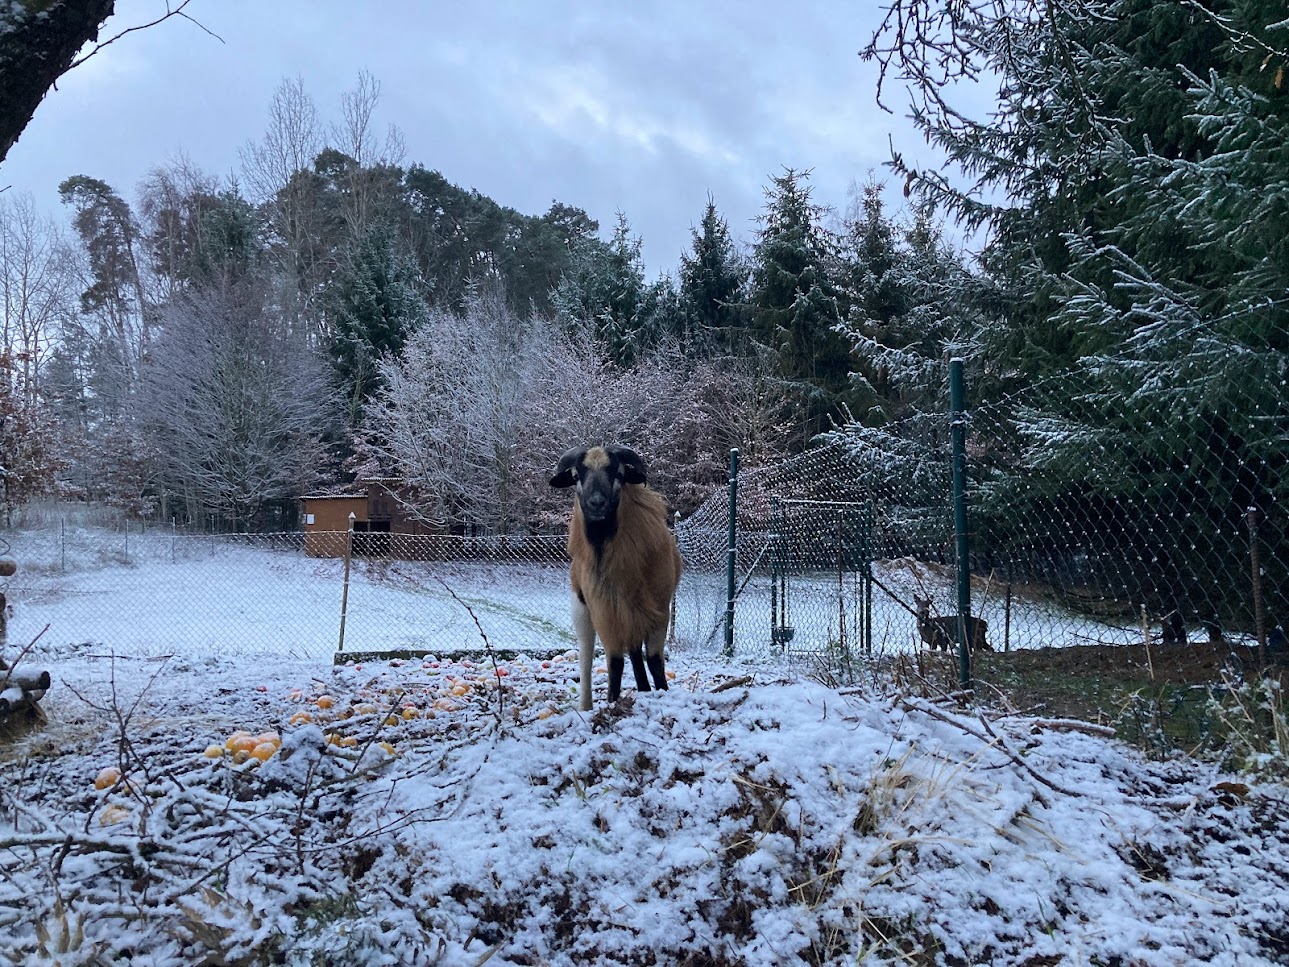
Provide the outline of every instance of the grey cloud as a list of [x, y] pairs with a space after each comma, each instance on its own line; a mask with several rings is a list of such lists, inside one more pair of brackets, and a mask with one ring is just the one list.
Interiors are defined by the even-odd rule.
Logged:
[[[887, 131], [894, 130], [907, 151], [920, 148], [905, 121], [882, 113], [873, 102], [873, 72], [856, 56], [879, 12], [845, 0], [805, 5], [785, 17], [783, 7], [766, 2], [654, 3], [515, 2], [429, 5], [404, 1], [360, 5], [340, 0], [280, 0], [274, 4], [199, 0], [190, 11], [226, 41], [222, 45], [187, 24], [172, 22], [125, 39], [67, 78], [48, 99], [0, 172], [0, 183], [32, 191], [41, 207], [56, 208], [56, 182], [82, 170], [130, 192], [150, 167], [182, 148], [196, 164], [221, 175], [235, 169], [238, 148], [261, 132], [272, 91], [283, 76], [302, 76], [324, 116], [334, 116], [337, 96], [366, 68], [383, 84], [381, 123], [396, 123], [406, 135], [408, 157], [523, 211], [542, 212], [554, 198], [584, 207], [607, 227], [621, 208], [643, 238], [651, 273], [673, 268], [710, 191], [740, 238], [750, 238], [768, 177], [786, 165], [814, 169], [817, 200], [841, 206], [849, 182], [880, 166], [887, 156]], [[154, 1], [117, 4], [122, 25], [147, 19]]]

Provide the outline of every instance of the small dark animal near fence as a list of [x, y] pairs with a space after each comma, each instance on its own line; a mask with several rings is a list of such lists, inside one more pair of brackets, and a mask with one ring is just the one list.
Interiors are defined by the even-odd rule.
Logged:
[[[917, 631], [922, 641], [932, 650], [942, 650], [948, 652], [957, 641], [958, 615], [932, 616], [930, 612], [931, 599], [915, 595]], [[972, 651], [993, 650], [987, 641], [988, 624], [985, 619], [969, 615], [967, 619], [968, 637]]]

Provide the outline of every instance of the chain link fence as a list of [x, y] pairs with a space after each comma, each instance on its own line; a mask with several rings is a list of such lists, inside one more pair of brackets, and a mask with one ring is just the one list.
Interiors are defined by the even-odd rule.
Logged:
[[[400, 651], [477, 652], [487, 643], [500, 652], [550, 653], [577, 647], [571, 624], [566, 536], [415, 536], [374, 532], [354, 532], [348, 569], [344, 553], [351, 536], [344, 532], [258, 534], [189, 534], [179, 527], [147, 527], [96, 513], [75, 515], [74, 525], [45, 510], [2, 534], [19, 571], [0, 582], [8, 603], [7, 646], [12, 652], [39, 637], [38, 652], [60, 656], [108, 654], [199, 658], [263, 654], [328, 661], [338, 649], [355, 655]], [[672, 648], [700, 646], [711, 637], [713, 616], [705, 600], [717, 584], [702, 533], [690, 526], [680, 540], [689, 551], [686, 577], [676, 603]]]
[[1264, 372], [1251, 361], [1243, 380], [1166, 365], [1132, 367], [1130, 372], [1106, 372], [1090, 363], [972, 412], [968, 441], [972, 480], [972, 583], [990, 588], [981, 600], [989, 615], [1005, 618], [1010, 604], [1023, 603], [1034, 615], [1011, 629], [1010, 642], [1017, 646], [1157, 643], [1164, 646], [1233, 643], [1283, 649], [1282, 622], [1289, 618], [1289, 494], [1289, 395], [1284, 368]]
[[[956, 417], [947, 408], [876, 427], [851, 426], [827, 436], [814, 448], [775, 467], [747, 471], [739, 478], [735, 637], [740, 653], [793, 653], [844, 668], [859, 653], [876, 655], [956, 642], [958, 583], [951, 466], [953, 420], [964, 423], [972, 634], [994, 650], [1103, 645], [1202, 646], [1283, 658], [1289, 605], [1289, 387], [1286, 365], [1250, 367], [1245, 380], [1161, 365], [1119, 369], [1091, 361], [1015, 394], [977, 406]], [[718, 528], [728, 517], [729, 495], [717, 495], [685, 524], [705, 518], [704, 539], [713, 567], [724, 543]]]
[[[995, 650], [1092, 645], [1264, 645], [1270, 655], [1282, 654], [1289, 603], [1289, 399], [1286, 366], [1253, 368], [1240, 380], [1162, 366], [1122, 370], [1089, 364], [965, 413], [971, 610], [986, 643]], [[356, 533], [346, 592], [343, 534], [216, 535], [34, 509], [3, 535], [20, 570], [0, 583], [10, 605], [9, 648], [20, 647], [42, 631], [42, 649], [201, 656], [256, 652], [320, 659], [340, 649], [342, 601], [346, 652], [478, 650], [486, 637], [497, 650], [548, 651], [573, 647], [564, 535], [459, 537]], [[859, 658], [945, 644], [959, 601], [951, 475], [952, 416], [946, 408], [877, 427], [847, 427], [794, 458], [739, 474], [733, 640], [737, 654], [754, 657], [786, 654], [850, 668]], [[675, 606], [672, 647], [716, 654], [725, 646], [730, 495], [720, 491], [675, 527], [685, 569]]]

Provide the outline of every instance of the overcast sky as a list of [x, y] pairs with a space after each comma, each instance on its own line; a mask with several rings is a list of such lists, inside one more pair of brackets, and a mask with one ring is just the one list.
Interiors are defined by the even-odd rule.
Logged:
[[[632, 3], [607, 0], [485, 0], [434, 4], [404, 0], [195, 0], [187, 10], [223, 42], [180, 18], [123, 38], [62, 79], [0, 167], [0, 185], [32, 194], [41, 208], [57, 210], [56, 184], [76, 172], [103, 178], [131, 199], [147, 169], [181, 152], [212, 174], [236, 175], [239, 148], [262, 134], [272, 93], [284, 77], [301, 77], [326, 120], [337, 117], [339, 96], [367, 69], [382, 83], [380, 125], [397, 124], [406, 139], [407, 157], [527, 214], [543, 213], [554, 199], [584, 208], [608, 230], [621, 209], [642, 238], [650, 275], [674, 268], [710, 193], [740, 239], [750, 240], [769, 177], [786, 166], [814, 169], [815, 200], [843, 208], [851, 182], [883, 175], [891, 136], [904, 152], [925, 153], [905, 118], [884, 113], [874, 104], [875, 68], [857, 57], [881, 13], [878, 0], [831, 0], [787, 5], [756, 0], [644, 0]], [[160, 0], [120, 0], [103, 36], [152, 19], [165, 9]]]

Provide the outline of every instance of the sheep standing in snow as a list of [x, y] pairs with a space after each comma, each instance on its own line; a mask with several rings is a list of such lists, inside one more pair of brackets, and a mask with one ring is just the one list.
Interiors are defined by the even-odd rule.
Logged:
[[680, 552], [667, 525], [666, 505], [658, 494], [647, 487], [644, 463], [634, 451], [618, 445], [570, 449], [560, 460], [549, 485], [559, 488], [577, 487], [567, 545], [572, 561], [570, 574], [573, 596], [573, 621], [579, 642], [581, 710], [590, 711], [592, 658], [597, 634], [608, 658], [608, 701], [618, 701], [626, 656], [630, 657], [638, 691], [650, 691], [649, 674], [658, 690], [667, 689], [663, 650], [671, 604], [681, 572]]

